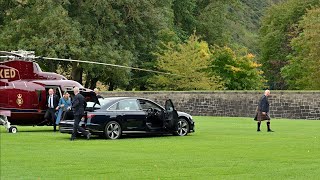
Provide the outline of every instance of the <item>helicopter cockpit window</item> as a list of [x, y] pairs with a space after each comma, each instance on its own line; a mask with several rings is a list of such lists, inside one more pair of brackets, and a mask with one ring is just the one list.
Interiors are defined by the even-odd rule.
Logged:
[[41, 68], [40, 67], [37, 63], [33, 63], [34, 65], [34, 67], [37, 71], [42, 72]]

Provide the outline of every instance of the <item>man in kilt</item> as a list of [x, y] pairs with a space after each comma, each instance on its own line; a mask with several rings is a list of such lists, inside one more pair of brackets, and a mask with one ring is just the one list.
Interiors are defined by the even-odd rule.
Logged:
[[270, 91], [268, 90], [266, 90], [260, 100], [257, 109], [257, 131], [260, 132], [260, 128], [261, 122], [262, 121], [266, 120], [268, 132], [275, 132], [270, 129], [270, 118], [268, 112], [269, 114], [269, 107], [268, 96], [270, 95]]

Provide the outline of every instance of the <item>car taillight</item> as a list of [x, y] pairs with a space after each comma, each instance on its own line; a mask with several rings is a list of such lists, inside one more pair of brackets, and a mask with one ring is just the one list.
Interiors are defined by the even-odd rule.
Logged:
[[92, 114], [87, 114], [87, 119], [90, 119], [94, 117], [96, 115]]

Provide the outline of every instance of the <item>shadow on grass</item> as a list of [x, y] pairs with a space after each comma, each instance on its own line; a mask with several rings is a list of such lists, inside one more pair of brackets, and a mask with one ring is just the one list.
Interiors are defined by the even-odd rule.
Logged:
[[[37, 132], [35, 133], [42, 132], [54, 132], [53, 130], [53, 126], [21, 126], [11, 125], [17, 127], [18, 130], [17, 133], [30, 132]], [[4, 131], [2, 132], [7, 132], [5, 128], [3, 126], [3, 130], [0, 131], [0, 132]], [[57, 131], [55, 132], [59, 132], [59, 127], [57, 127]], [[0, 127], [1, 129], [1, 124]]]
[[[163, 137], [171, 138], [178, 137], [170, 134], [125, 134], [127, 135], [122, 135], [120, 139], [117, 139], [117, 141], [121, 140], [138, 139], [142, 139], [159, 138], [165, 138]], [[90, 140], [107, 140], [112, 141], [111, 139], [107, 139], [102, 135], [92, 135], [90, 138]], [[88, 141], [83, 135], [78, 135], [76, 138], [76, 140], [79, 140]], [[70, 140], [71, 136], [69, 133], [67, 137], [58, 137], [58, 139], [63, 140]], [[190, 134], [186, 135], [189, 136], [193, 136]]]
[[[19, 128], [17, 133], [22, 132], [33, 132], [37, 133], [42, 132], [55, 132], [53, 130], [39, 129], [33, 129], [35, 130], [30, 129], [26, 130], [21, 130]], [[57, 130], [56, 133], [59, 133]]]
[[[39, 126], [29, 127], [17, 126], [18, 130], [18, 132], [54, 132], [53, 130], [53, 126], [49, 127], [51, 126]], [[57, 126], [57, 131], [55, 132], [59, 132], [59, 130]]]

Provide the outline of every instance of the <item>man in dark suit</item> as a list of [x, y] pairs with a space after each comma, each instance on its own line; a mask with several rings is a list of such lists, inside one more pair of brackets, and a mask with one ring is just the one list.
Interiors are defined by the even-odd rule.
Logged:
[[89, 140], [91, 135], [92, 134], [88, 132], [83, 128], [79, 126], [79, 123], [84, 115], [84, 111], [87, 105], [84, 96], [82, 96], [79, 92], [79, 88], [77, 87], [74, 88], [74, 93], [75, 95], [72, 102], [72, 107], [74, 114], [74, 120], [73, 130], [70, 141], [71, 140], [72, 142], [76, 137], [78, 130]]
[[55, 118], [56, 107], [57, 107], [59, 102], [59, 98], [56, 94], [55, 96], [53, 89], [49, 89], [48, 92], [49, 93], [47, 97], [47, 105], [48, 109], [46, 111], [44, 118], [49, 122], [51, 123], [49, 124], [53, 124], [54, 128], [54, 131], [56, 131], [56, 127]]
[[266, 90], [264, 94], [261, 98], [258, 105], [257, 120], [258, 120], [257, 125], [257, 131], [260, 132], [260, 129], [261, 121], [267, 120], [267, 126], [268, 132], [273, 132], [270, 127], [270, 118], [268, 112], [269, 114], [269, 107], [268, 96], [270, 95], [270, 91], [268, 90]]

